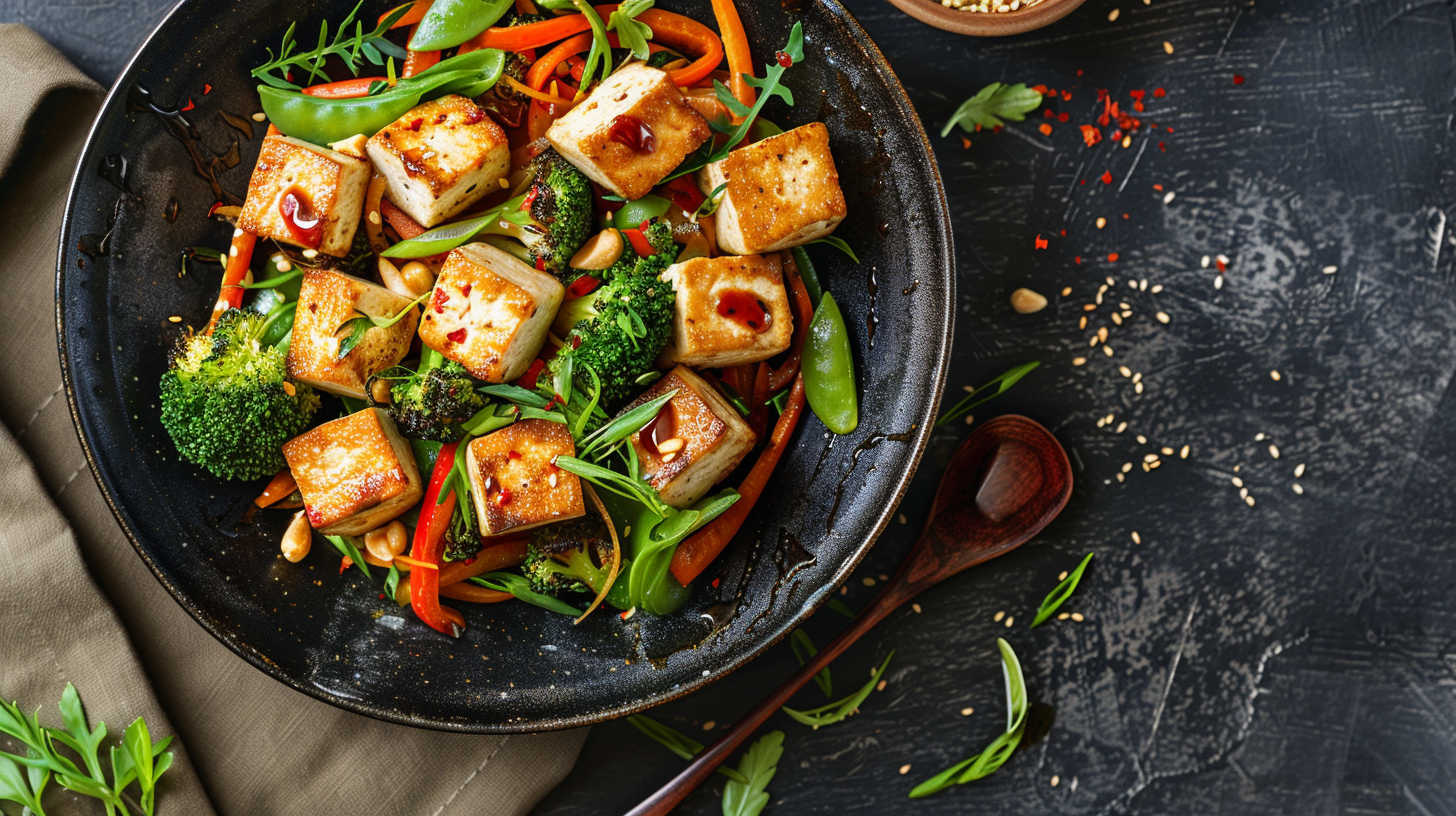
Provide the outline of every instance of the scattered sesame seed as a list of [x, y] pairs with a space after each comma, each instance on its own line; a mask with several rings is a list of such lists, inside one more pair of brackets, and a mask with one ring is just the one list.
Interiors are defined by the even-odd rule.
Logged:
[[310, 248], [311, 249], [304, 249], [302, 253], [305, 258], [312, 259], [318, 257], [318, 250]]
[[1338, 271], [1338, 267], [1333, 265], [1329, 265], [1322, 268], [1322, 273], [1328, 275], [1334, 274]]
[[1120, 366], [1118, 370], [1121, 375], [1126, 378], [1130, 378], [1132, 374], [1131, 370], [1126, 366]]
[[1133, 463], [1129, 462], [1123, 464], [1121, 471], [1124, 473], [1130, 472], [1133, 467]]
[[1272, 458], [1278, 459], [1280, 456], [1280, 451], [1276, 445], [1271, 444], [1268, 449], [1269, 453]]
[[1005, 616], [1005, 611], [999, 611], [992, 617], [995, 622], [1001, 622]]
[[1115, 431], [1117, 433], [1121, 433], [1125, 431], [1129, 424], [1126, 421], [1119, 423]]
[[1240, 464], [1235, 466], [1234, 467], [1232, 472], [1237, 473], [1241, 471], [1242, 465]]
[[1254, 438], [1255, 441], [1262, 441], [1267, 438], [1267, 434], [1261, 432], [1256, 434]]
[[1223, 286], [1223, 278], [1220, 274], [1220, 276], [1216, 277], [1214, 283], [1214, 289], [1221, 289]]
[[259, 112], [252, 114], [251, 118], [257, 122], [261, 122], [266, 121], [266, 114], [262, 112]]
[[1279, 371], [1275, 370], [1271, 370], [1270, 375], [1271, 379], [1277, 382], [1281, 380], [1281, 375]]
[[876, 687], [876, 691], [884, 691], [887, 685], [887, 680], [880, 680]]
[[1149, 469], [1155, 469], [1161, 466], [1162, 462], [1161, 460], [1153, 462], [1149, 465]]
[[1251, 507], [1255, 506], [1255, 500], [1253, 496], [1247, 496], [1243, 499], [1247, 505]]
[[1065, 297], [1068, 296], [1072, 293], [1072, 287], [1069, 286], [1064, 288], [1061, 292], [1061, 296]]
[[1171, 42], [1165, 41], [1163, 44], [1163, 46], [1165, 53], [1170, 55], [1174, 53], [1174, 48]]
[[1110, 287], [1115, 285], [1115, 279], [1109, 275], [1105, 279], [1107, 286]]
[[1168, 191], [1163, 198], [1163, 204], [1169, 204], [1174, 200], [1176, 195], [1174, 191]]
[[1089, 338], [1089, 347], [1096, 347], [1101, 339], [1099, 336], [1095, 335]]
[[973, 707], [966, 707], [960, 710], [960, 714], [963, 716], [968, 716], [973, 715], [974, 711]]
[[1131, 534], [1132, 541], [1136, 544], [1142, 544], [1141, 538], [1139, 533], [1134, 530]]
[[1114, 356], [1114, 352], [1111, 346], [1104, 345], [1102, 349], [1106, 357], [1110, 357]]
[[1247, 487], [1241, 488], [1239, 492], [1240, 498], [1247, 498], [1249, 494], [1249, 491]]
[[1098, 328], [1097, 335], [1102, 342], [1106, 342], [1109, 335], [1110, 334], [1106, 326]]
[[1058, 581], [1064, 581], [1067, 577], [1069, 575], [1068, 571], [1064, 571], [1060, 572], [1058, 576]]
[[1303, 495], [1304, 491], [1303, 486], [1295, 482], [1292, 486], [1292, 491], [1299, 495]]
[[1151, 287], [1150, 291], [1155, 294], [1162, 292], [1164, 287], [1160, 284], [1156, 284]]
[[871, 587], [875, 585], [876, 582], [874, 578], [866, 576], [862, 580], [862, 584], [867, 587]]
[[1211, 260], [1210, 256], [1206, 255], [1202, 257], [1201, 262], [1201, 268], [1207, 268], [1210, 264]]
[[1108, 18], [1109, 22], [1113, 22], [1117, 20], [1120, 15], [1120, 9], [1114, 9], [1109, 13]]
[[1120, 473], [1115, 474], [1115, 479], [1120, 483], [1124, 482], [1125, 480], [1124, 474]]
[[1090, 312], [1096, 310], [1096, 304], [1092, 303], [1084, 304], [1084, 311]]
[[1141, 372], [1136, 372], [1133, 377], [1133, 383], [1140, 383], [1143, 376]]
[[1235, 476], [1231, 478], [1231, 484], [1236, 487], [1243, 487], [1245, 482], [1239, 477]]
[[911, 768], [911, 764], [905, 764], [899, 768], [899, 774], [904, 775], [908, 774]]
[[1113, 323], [1120, 326], [1122, 323], [1122, 316], [1118, 313], [1114, 312], [1111, 316]]
[[897, 514], [897, 522], [903, 525], [908, 523], [907, 517], [902, 513]]
[[968, 426], [974, 424], [974, 416], [969, 414], [964, 418], [964, 423]]
[[709, 720], [703, 723], [702, 727], [704, 731], [710, 731], [716, 726], [716, 722], [712, 720]]
[[1070, 613], [1063, 612], [1063, 613], [1058, 614], [1057, 619], [1060, 620], [1068, 620], [1070, 617]]
[[1129, 148], [1132, 140], [1131, 135], [1127, 135], [1122, 139], [1121, 146], [1124, 148]]
[[1075, 622], [1081, 622], [1085, 620], [1085, 619], [1082, 613], [1071, 613], [1070, 619]]
[[1105, 217], [1099, 217], [1096, 221], [1096, 225], [1097, 229], [1102, 229], [1106, 226], [1107, 221]]
[[1157, 320], [1161, 323], [1167, 324], [1170, 320], [1170, 316], [1163, 312], [1158, 311], [1155, 316]]
[[1129, 280], [1128, 283], [1130, 288], [1137, 289], [1138, 285], [1138, 282], [1134, 280]]
[[917, 603], [912, 603], [912, 610], [918, 614], [922, 612], [922, 608], [921, 605]]
[[1143, 435], [1140, 434], [1135, 437], [1139, 444], [1147, 444], [1147, 438]]
[[1085, 357], [1077, 357], [1072, 360], [1072, 366], [1080, 366], [1084, 365], [1087, 361]]
[[1148, 283], [1147, 279], [1143, 279], [1139, 281], [1139, 287], [1138, 287], [1140, 291], [1147, 291], [1148, 287]]
[[1143, 457], [1143, 461], [1150, 463], [1158, 460], [1159, 457], [1158, 454], [1148, 454]]
[[1185, 445], [1179, 450], [1179, 455], [1180, 459], [1187, 459], [1191, 451], [1191, 447], [1189, 445]]
[[1294, 470], [1294, 476], [1297, 478], [1301, 478], [1304, 474], [1307, 466], [1303, 463], [1299, 463]]
[[1088, 320], [1086, 316], [1080, 317], [1079, 325], [1079, 329], [1084, 330], [1087, 328]]
[[1050, 780], [1051, 787], [1057, 787], [1060, 783], [1060, 779], [1059, 775], [1053, 775]]
[[1005, 624], [1006, 628], [1011, 628], [1014, 623], [1014, 616], [1008, 616], [1005, 620]]
[[180, 323], [183, 319], [179, 316], [171, 316], [167, 318], [169, 322], [174, 323]]

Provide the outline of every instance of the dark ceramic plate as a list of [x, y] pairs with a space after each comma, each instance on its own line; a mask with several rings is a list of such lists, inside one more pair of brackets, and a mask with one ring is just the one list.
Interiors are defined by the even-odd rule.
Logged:
[[[836, 439], [813, 417], [802, 424], [759, 509], [679, 614], [660, 619], [597, 613], [582, 624], [520, 603], [465, 608], [469, 627], [458, 641], [437, 634], [382, 599], [355, 569], [340, 577], [337, 556], [321, 545], [298, 566], [276, 555], [287, 514], [272, 510], [247, 518], [258, 484], [221, 483], [180, 460], [157, 419], [157, 384], [180, 324], [204, 322], [217, 293], [218, 267], [201, 266], [179, 279], [179, 255], [186, 246], [228, 247], [230, 229], [205, 217], [216, 196], [161, 117], [128, 107], [140, 85], [163, 107], [193, 107], [182, 115], [199, 134], [202, 165], [237, 149], [239, 162], [217, 176], [225, 193], [243, 195], [263, 134], [259, 125], [250, 140], [224, 121], [222, 112], [248, 117], [259, 108], [249, 72], [294, 16], [305, 41], [326, 16], [335, 22], [349, 10], [351, 0], [227, 3], [187, 0], [172, 12], [122, 74], [98, 117], [74, 179], [61, 244], [57, 290], [59, 344], [70, 405], [92, 468], [121, 526], [163, 585], [207, 630], [259, 669], [309, 695], [362, 714], [410, 725], [469, 732], [523, 732], [583, 725], [632, 713], [693, 690], [739, 667], [790, 631], [839, 586], [889, 521], [920, 457], [941, 392], [953, 324], [954, 270], [948, 214], [930, 146], [902, 88], [865, 32], [835, 0], [811, 1], [786, 12], [776, 0], [739, 2], [758, 63], [770, 62], [796, 20], [805, 25], [807, 59], [787, 74], [798, 106], [768, 110], [782, 126], [826, 121], [851, 211], [838, 233], [858, 250], [861, 267], [826, 249], [820, 272], [848, 318], [863, 379], [860, 430]], [[711, 22], [706, 0], [666, 0], [665, 7]], [[110, 170], [125, 160], [125, 191]]]

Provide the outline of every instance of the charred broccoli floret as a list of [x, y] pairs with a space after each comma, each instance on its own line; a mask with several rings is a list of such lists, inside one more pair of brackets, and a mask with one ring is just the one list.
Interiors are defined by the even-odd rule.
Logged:
[[575, 382], [584, 387], [593, 382], [588, 367], [600, 382], [603, 399], [610, 403], [630, 398], [640, 376], [651, 370], [671, 335], [675, 298], [671, 285], [658, 278], [675, 257], [671, 226], [666, 221], [653, 221], [643, 233], [657, 251], [651, 256], [639, 256], [628, 247], [618, 261], [602, 275], [607, 281], [586, 295], [565, 302], [558, 312], [552, 329], [564, 339], [562, 350], [550, 362], [553, 374], [570, 364]]
[[482, 548], [482, 541], [479, 531], [461, 506], [462, 502], [470, 501], [469, 494], [460, 497], [453, 512], [450, 524], [447, 528], [444, 537], [444, 549], [443, 558], [446, 562], [467, 560], [477, 555]]
[[397, 365], [370, 378], [370, 394], [374, 380], [390, 381], [390, 403], [386, 407], [402, 434], [411, 438], [444, 442], [458, 441], [463, 434], [462, 424], [486, 405], [486, 399], [476, 391], [477, 384], [462, 365], [452, 360], [447, 360], [432, 351], [426, 351], [416, 372]]
[[568, 593], [597, 593], [604, 585], [609, 572], [611, 546], [605, 526], [600, 517], [588, 516], [533, 529], [522, 571], [536, 592], [558, 596]]
[[529, 180], [526, 192], [505, 204], [502, 210], [509, 215], [488, 232], [509, 235], [524, 244], [528, 257], [538, 268], [560, 277], [569, 273], [568, 262], [590, 235], [593, 222], [593, 194], [589, 179], [552, 149], [547, 149], [526, 166]]
[[223, 313], [211, 335], [188, 333], [172, 351], [168, 369], [161, 379], [161, 421], [183, 458], [224, 479], [253, 479], [273, 474], [287, 466], [280, 446], [305, 429], [321, 401], [313, 388], [287, 379], [284, 351], [259, 342], [267, 327], [267, 317], [254, 311], [231, 309]]

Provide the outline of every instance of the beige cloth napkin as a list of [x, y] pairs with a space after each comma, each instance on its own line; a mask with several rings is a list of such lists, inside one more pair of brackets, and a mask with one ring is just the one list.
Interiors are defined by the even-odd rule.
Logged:
[[[19, 25], [0, 25], [0, 73], [7, 116], [0, 118], [0, 418], [0, 581], [0, 695], [58, 720], [54, 706], [67, 680], [77, 685], [93, 722], [104, 719], [114, 734], [135, 716], [145, 716], [154, 735], [177, 734], [180, 761], [163, 780], [158, 811], [165, 816], [326, 814], [502, 815], [525, 813], [572, 768], [586, 729], [543, 735], [499, 737], [442, 734], [377, 722], [315, 701], [263, 675], [215, 641], [167, 595], [119, 531], [84, 460], [61, 387], [54, 323], [55, 257], [65, 198], [77, 156], [101, 98], [100, 89], [34, 33]], [[46, 801], [53, 816], [82, 811], [65, 803], [64, 792]]]

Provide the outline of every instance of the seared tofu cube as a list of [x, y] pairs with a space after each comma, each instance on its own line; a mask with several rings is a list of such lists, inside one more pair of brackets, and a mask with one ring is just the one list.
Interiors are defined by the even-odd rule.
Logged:
[[793, 321], [783, 280], [781, 262], [777, 256], [750, 255], [692, 259], [669, 267], [663, 274], [663, 279], [671, 283], [676, 293], [672, 345], [676, 350], [675, 362], [696, 367], [724, 367], [765, 360], [787, 349], [792, 339]]
[[629, 438], [650, 484], [658, 491], [665, 503], [678, 508], [689, 507], [707, 494], [712, 487], [734, 470], [755, 444], [755, 435], [733, 406], [709, 384], [685, 366], [678, 366], [654, 384], [624, 411], [653, 400], [670, 391], [677, 391], [647, 426]]
[[707, 194], [726, 182], [726, 188], [715, 215], [718, 244], [724, 251], [741, 255], [768, 253], [791, 248], [830, 234], [846, 215], [846, 204], [829, 146], [827, 128], [821, 123], [812, 123], [732, 151], [727, 158], [704, 167], [698, 174], [699, 187]]
[[503, 250], [485, 243], [471, 243], [451, 251], [443, 264], [418, 332], [422, 341], [446, 357], [462, 364], [475, 378], [496, 384], [520, 378], [535, 358], [546, 340], [551, 322], [564, 297], [564, 289], [554, 276], [534, 269]]
[[388, 413], [371, 407], [319, 426], [285, 443], [282, 450], [304, 500], [307, 520], [314, 529], [328, 535], [360, 535], [379, 527], [404, 513], [422, 497], [423, 486], [410, 445], [399, 433]]
[[509, 148], [504, 131], [475, 102], [455, 94], [419, 105], [368, 139], [367, 152], [375, 167], [386, 178], [388, 199], [422, 225], [431, 228], [498, 188], [509, 167]]
[[592, 180], [629, 201], [641, 198], [712, 134], [706, 120], [683, 95], [665, 72], [638, 62], [619, 69], [593, 91], [585, 101], [554, 122], [545, 135], [556, 150]]
[[[303, 276], [286, 363], [289, 375], [296, 380], [338, 395], [365, 399], [368, 377], [400, 362], [408, 352], [418, 323], [418, 313], [408, 299], [374, 283], [339, 272], [325, 269], [308, 271]], [[341, 346], [358, 324], [350, 322], [364, 316], [392, 318], [405, 309], [411, 312], [386, 329], [371, 325], [358, 342], [341, 358]]]
[[260, 237], [338, 257], [348, 255], [363, 208], [371, 167], [367, 161], [286, 136], [267, 136], [263, 143], [238, 222], [239, 228]]
[[527, 419], [476, 439], [467, 447], [467, 461], [473, 496], [482, 534], [491, 536], [514, 530], [521, 530], [585, 515], [582, 486], [577, 476], [554, 465], [557, 456], [574, 456], [575, 450], [571, 433], [564, 424], [541, 419]]

